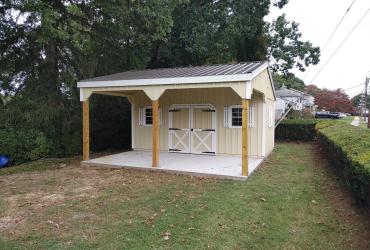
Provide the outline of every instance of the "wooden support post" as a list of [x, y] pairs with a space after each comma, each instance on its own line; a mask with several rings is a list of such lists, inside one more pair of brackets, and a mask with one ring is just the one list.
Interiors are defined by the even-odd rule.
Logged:
[[83, 101], [83, 161], [85, 161], [89, 160], [90, 148], [90, 143], [89, 136], [90, 138], [89, 131], [89, 101], [87, 100], [85, 101]]
[[159, 159], [159, 101], [157, 100], [153, 101], [152, 102], [152, 167], [158, 167]]
[[249, 113], [248, 115], [249, 109], [249, 101], [246, 99], [242, 99], [242, 175], [244, 176], [248, 176], [248, 123]]

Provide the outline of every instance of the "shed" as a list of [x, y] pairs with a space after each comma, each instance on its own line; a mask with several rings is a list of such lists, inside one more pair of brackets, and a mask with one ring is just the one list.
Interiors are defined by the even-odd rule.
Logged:
[[[129, 167], [151, 170], [172, 171], [179, 173], [185, 173], [237, 179], [244, 179], [272, 152], [274, 145], [274, 112], [275, 96], [274, 87], [267, 62], [243, 62], [243, 63], [174, 68], [139, 70], [135, 70], [79, 81], [80, 99], [83, 104], [83, 164], [96, 166]], [[132, 151], [90, 160], [89, 151], [89, 97], [93, 94], [100, 94], [127, 97], [131, 105], [132, 135]]]

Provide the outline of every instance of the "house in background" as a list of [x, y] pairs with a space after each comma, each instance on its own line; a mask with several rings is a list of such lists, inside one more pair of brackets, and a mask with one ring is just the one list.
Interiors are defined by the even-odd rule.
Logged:
[[[101, 165], [115, 167], [128, 167], [212, 176], [236, 179], [244, 179], [272, 152], [274, 145], [274, 115], [275, 93], [267, 62], [251, 62], [234, 64], [162, 69], [129, 71], [116, 74], [89, 79], [78, 82], [83, 106], [83, 165]], [[89, 159], [89, 97], [93, 94], [100, 94], [118, 96], [127, 98], [131, 104], [132, 136], [132, 151], [94, 159]]]
[[301, 111], [305, 109], [307, 109], [313, 112], [315, 110], [314, 97], [301, 91], [293, 89], [289, 89], [284, 86], [283, 85], [280, 89], [276, 90], [276, 96], [277, 98], [275, 108], [275, 119], [279, 119], [284, 113], [284, 112], [290, 104], [294, 110]]

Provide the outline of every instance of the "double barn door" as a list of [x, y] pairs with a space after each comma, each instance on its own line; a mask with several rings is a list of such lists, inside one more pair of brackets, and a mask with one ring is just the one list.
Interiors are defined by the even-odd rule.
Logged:
[[216, 111], [212, 105], [173, 105], [169, 110], [169, 151], [173, 152], [201, 154], [207, 154], [214, 155], [216, 151]]

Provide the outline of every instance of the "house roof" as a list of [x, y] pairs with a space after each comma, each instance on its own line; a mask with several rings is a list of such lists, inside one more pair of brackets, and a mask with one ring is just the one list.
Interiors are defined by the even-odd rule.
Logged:
[[245, 62], [233, 64], [228, 64], [210, 65], [189, 67], [156, 69], [138, 70], [134, 70], [103, 76], [83, 80], [78, 82], [78, 87], [94, 87], [117, 86], [163, 85], [172, 84], [212, 83], [221, 82], [244, 81], [251, 80], [263, 70], [268, 67], [268, 63], [263, 61], [257, 61], [255, 62]]
[[284, 87], [279, 88], [281, 89], [275, 90], [275, 92], [277, 97], [301, 97], [305, 94], [303, 92], [293, 89], [288, 89]]

